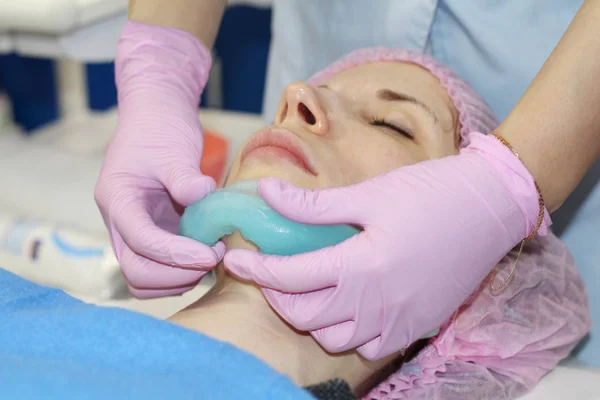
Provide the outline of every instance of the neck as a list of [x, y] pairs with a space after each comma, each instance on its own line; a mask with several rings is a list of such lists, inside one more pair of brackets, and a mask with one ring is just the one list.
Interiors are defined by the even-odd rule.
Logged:
[[270, 307], [258, 289], [244, 283], [240, 283], [231, 278], [222, 280], [208, 293], [196, 303], [171, 318], [172, 322], [232, 344], [254, 355], [268, 364], [277, 371], [286, 375], [300, 386], [306, 386], [337, 378], [343, 378], [354, 388], [367, 379], [373, 372], [368, 363], [353, 352], [339, 355], [331, 355], [324, 351], [309, 334], [298, 332], [282, 321]]
[[226, 275], [221, 264], [217, 269], [217, 284], [200, 300], [171, 318], [172, 322], [223, 341], [228, 342], [254, 355], [279, 372], [286, 375], [300, 386], [306, 386], [337, 378], [346, 380], [356, 393], [362, 394], [364, 385], [371, 380], [380, 369], [391, 361], [394, 357], [374, 362], [363, 360], [355, 351], [333, 355], [325, 352], [309, 334], [297, 331], [284, 322], [270, 307], [258, 287]]

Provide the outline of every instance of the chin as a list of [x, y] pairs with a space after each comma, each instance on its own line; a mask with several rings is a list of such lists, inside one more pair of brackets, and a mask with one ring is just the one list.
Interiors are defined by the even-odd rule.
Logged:
[[243, 237], [238, 230], [230, 235], [226, 236], [222, 239], [224, 244], [226, 245], [227, 249], [242, 249], [254, 251], [258, 251], [258, 247], [251, 242], [247, 240]]
[[236, 173], [231, 175], [225, 185], [245, 180], [258, 179], [272, 177], [284, 180], [296, 186], [310, 189], [314, 189], [322, 187], [319, 183], [318, 178], [308, 174], [304, 171], [294, 166], [288, 165], [284, 163], [279, 163], [275, 165], [252, 163], [254, 165], [243, 165]]

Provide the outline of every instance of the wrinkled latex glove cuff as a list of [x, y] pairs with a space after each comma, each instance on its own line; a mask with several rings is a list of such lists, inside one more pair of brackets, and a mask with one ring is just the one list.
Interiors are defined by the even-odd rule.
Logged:
[[[191, 33], [177, 29], [152, 26], [128, 20], [119, 42], [115, 62], [115, 76], [117, 85], [119, 89], [119, 104], [120, 110], [127, 111], [129, 107], [136, 107], [136, 101], [125, 100], [130, 96], [147, 96], [151, 94], [159, 96], [156, 103], [164, 107], [163, 100], [166, 96], [173, 96], [184, 101], [171, 104], [177, 107], [186, 105], [196, 113], [199, 104], [201, 95], [208, 80], [212, 59], [210, 51]], [[153, 99], [145, 98], [145, 104]]]

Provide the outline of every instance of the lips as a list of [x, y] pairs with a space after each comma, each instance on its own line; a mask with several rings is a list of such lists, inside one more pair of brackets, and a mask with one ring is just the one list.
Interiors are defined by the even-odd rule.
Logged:
[[317, 175], [315, 169], [306, 153], [296, 138], [291, 132], [284, 130], [268, 130], [260, 133], [255, 136], [248, 142], [243, 151], [241, 157], [241, 161], [250, 156], [268, 156], [282, 159], [302, 169], [312, 175]]

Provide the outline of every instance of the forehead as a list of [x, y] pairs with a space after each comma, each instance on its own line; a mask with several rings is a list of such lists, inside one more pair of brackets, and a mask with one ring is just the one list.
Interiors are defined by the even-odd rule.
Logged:
[[415, 64], [387, 61], [363, 64], [343, 71], [333, 76], [325, 83], [333, 89], [351, 97], [371, 94], [372, 97], [379, 89], [387, 89], [411, 96], [426, 104], [438, 117], [444, 128], [454, 129], [454, 116], [457, 112], [445, 89], [436, 77], [427, 70]]

